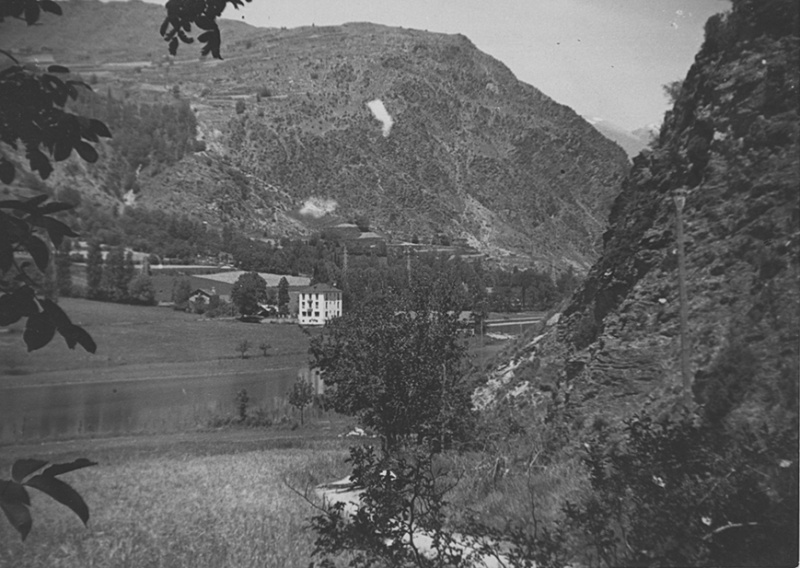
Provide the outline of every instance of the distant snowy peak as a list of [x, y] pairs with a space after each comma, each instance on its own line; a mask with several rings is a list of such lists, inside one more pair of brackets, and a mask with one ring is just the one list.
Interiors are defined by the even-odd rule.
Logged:
[[637, 129], [631, 132], [613, 123], [597, 117], [584, 117], [592, 126], [607, 138], [616, 143], [624, 149], [630, 159], [637, 155], [649, 144], [653, 136], [657, 134], [659, 126], [655, 124], [651, 124]]

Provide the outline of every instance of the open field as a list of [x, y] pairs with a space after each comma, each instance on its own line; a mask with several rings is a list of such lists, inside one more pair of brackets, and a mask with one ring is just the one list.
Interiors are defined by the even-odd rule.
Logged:
[[314, 538], [305, 526], [313, 509], [285, 485], [286, 478], [296, 487], [346, 476], [346, 442], [319, 438], [316, 433], [288, 433], [288, 437], [274, 438], [275, 433], [243, 432], [244, 438], [228, 432], [113, 440], [89, 440], [63, 445], [53, 444], [33, 455], [25, 452], [38, 448], [10, 448], [0, 456], [4, 477], [14, 456], [24, 456], [59, 461], [85, 455], [100, 464], [62, 476], [84, 496], [92, 514], [87, 528], [65, 507], [32, 490], [34, 528], [24, 544], [4, 519], [0, 519], [0, 566], [29, 567], [193, 567], [202, 568], [308, 567]]
[[[98, 345], [97, 354], [91, 355], [78, 348], [72, 352], [58, 336], [46, 348], [27, 354], [21, 338], [23, 326], [20, 322], [0, 336], [0, 388], [22, 384], [28, 385], [49, 382], [108, 380], [113, 378], [164, 377], [194, 373], [200, 368], [211, 370], [210, 364], [226, 366], [240, 370], [259, 370], [268, 367], [302, 366], [307, 362], [309, 337], [294, 325], [246, 324], [233, 320], [213, 320], [164, 308], [133, 306], [68, 298], [63, 298], [60, 304], [76, 324], [83, 326], [95, 339]], [[234, 348], [243, 340], [250, 341], [248, 359], [242, 360]], [[269, 357], [265, 359], [257, 347], [263, 340], [270, 344]]]

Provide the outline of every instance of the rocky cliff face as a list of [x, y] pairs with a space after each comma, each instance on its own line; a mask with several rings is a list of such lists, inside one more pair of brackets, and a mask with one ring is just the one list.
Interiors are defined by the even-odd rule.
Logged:
[[684, 81], [679, 99], [666, 118], [656, 145], [634, 159], [634, 165], [612, 207], [601, 256], [567, 307], [546, 327], [509, 348], [476, 398], [485, 407], [514, 394], [542, 402], [555, 393], [569, 404], [577, 433], [599, 420], [619, 425], [621, 418], [646, 409], [665, 415], [681, 405], [680, 333], [676, 214], [673, 195], [679, 188], [687, 194], [683, 216], [685, 228], [690, 358], [694, 412], [725, 430], [762, 430], [773, 436], [788, 435], [785, 451], [796, 458], [798, 394], [800, 208], [800, 149], [798, 145], [798, 57], [797, 6], [789, 2], [755, 3], [741, 0], [728, 15], [714, 16], [706, 26], [706, 41]]

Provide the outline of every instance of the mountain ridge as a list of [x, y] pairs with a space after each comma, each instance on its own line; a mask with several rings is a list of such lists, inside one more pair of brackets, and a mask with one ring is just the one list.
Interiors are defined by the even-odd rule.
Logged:
[[[187, 100], [196, 114], [199, 137], [206, 149], [184, 156], [177, 164], [163, 168], [127, 164], [139, 180], [128, 202], [137, 206], [178, 208], [216, 226], [232, 222], [251, 232], [275, 236], [308, 234], [312, 228], [299, 212], [306, 199], [335, 199], [339, 218], [367, 215], [375, 226], [395, 239], [428, 238], [440, 233], [468, 241], [489, 255], [521, 264], [544, 264], [585, 269], [593, 260], [606, 215], [628, 163], [622, 151], [599, 134], [570, 108], [556, 103], [531, 86], [520, 83], [506, 66], [478, 50], [466, 37], [352, 22], [343, 26], [309, 27], [286, 30], [237, 27], [230, 34], [223, 26], [223, 61], [198, 60], [190, 45], [181, 47], [178, 60], [164, 56], [166, 44], [134, 43], [121, 58], [82, 63], [81, 73], [95, 79], [95, 91], [143, 103]], [[122, 6], [80, 2], [82, 20], [113, 21], [106, 11], [124, 9], [127, 30], [150, 25], [162, 8], [148, 5]], [[366, 102], [380, 98], [396, 121], [388, 137], [384, 137]], [[66, 48], [57, 60], [68, 64], [85, 57], [86, 49]], [[32, 56], [39, 52], [43, 39], [34, 37], [18, 46]], [[94, 40], [109, 54], [120, 54], [107, 37]], [[82, 23], [108, 33], [108, 25]], [[6, 35], [13, 46], [16, 35]]]

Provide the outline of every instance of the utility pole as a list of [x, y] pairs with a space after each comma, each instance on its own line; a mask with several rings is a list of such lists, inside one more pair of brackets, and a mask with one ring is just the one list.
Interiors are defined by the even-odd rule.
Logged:
[[410, 289], [412, 284], [412, 280], [411, 253], [410, 247], [405, 246], [406, 261], [406, 265], [408, 284], [408, 288]]
[[686, 188], [676, 189], [673, 196], [676, 212], [676, 229], [678, 260], [678, 269], [680, 312], [680, 335], [681, 369], [683, 386], [684, 402], [687, 409], [691, 407], [693, 400], [691, 388], [692, 384], [690, 365], [690, 343], [688, 335], [688, 297], [686, 287], [686, 274], [683, 223], [682, 214], [686, 197]]

